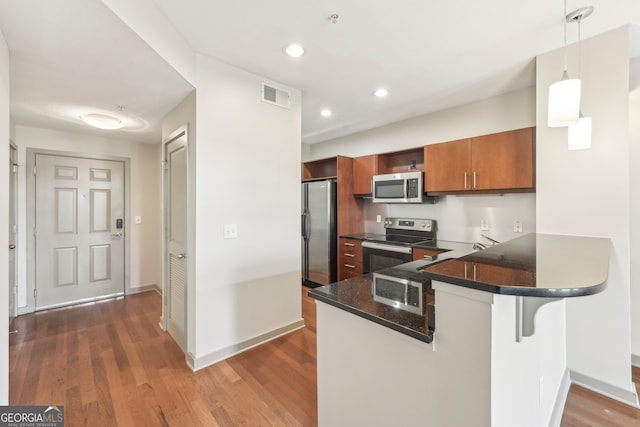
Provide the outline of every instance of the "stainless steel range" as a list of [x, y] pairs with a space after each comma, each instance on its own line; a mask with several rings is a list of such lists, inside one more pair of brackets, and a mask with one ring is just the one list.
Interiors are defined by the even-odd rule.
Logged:
[[428, 219], [402, 218], [384, 218], [385, 234], [367, 238], [362, 244], [363, 250], [363, 273], [369, 273], [402, 264], [413, 260], [413, 245], [436, 246], [436, 221]]

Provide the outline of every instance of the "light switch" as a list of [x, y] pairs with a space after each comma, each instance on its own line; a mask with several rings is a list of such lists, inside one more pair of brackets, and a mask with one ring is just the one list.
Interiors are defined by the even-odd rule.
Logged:
[[237, 238], [238, 236], [238, 228], [237, 224], [225, 224], [224, 227], [224, 238], [226, 239]]
[[140, 224], [142, 223], [142, 219], [141, 216], [135, 216], [134, 219], [135, 224]]

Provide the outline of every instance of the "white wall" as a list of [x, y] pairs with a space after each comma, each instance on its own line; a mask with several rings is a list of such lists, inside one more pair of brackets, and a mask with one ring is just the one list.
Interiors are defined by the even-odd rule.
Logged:
[[[560, 49], [541, 55], [537, 59], [537, 226], [539, 232], [596, 236], [612, 238], [612, 248], [608, 286], [603, 293], [587, 297], [568, 299], [566, 305], [567, 329], [567, 361], [573, 377], [593, 388], [632, 403], [637, 399], [631, 378], [630, 315], [629, 299], [630, 287], [630, 206], [628, 76], [628, 27], [582, 41], [581, 77], [583, 84], [582, 111], [593, 118], [592, 148], [588, 150], [567, 151], [567, 129], [546, 127], [548, 86], [561, 77], [564, 52]], [[569, 64], [577, 64], [575, 45], [570, 48]], [[569, 75], [576, 75], [576, 67], [569, 66]]]
[[[26, 149], [30, 148], [129, 158], [131, 178], [130, 206], [126, 208], [125, 224], [130, 244], [129, 282], [132, 290], [149, 285], [160, 286], [161, 270], [160, 246], [161, 240], [158, 230], [160, 226], [160, 192], [157, 183], [160, 179], [160, 163], [158, 155], [158, 146], [116, 139], [98, 137], [23, 126], [18, 125], [15, 131], [15, 142], [18, 147], [18, 158], [21, 165], [26, 165]], [[26, 205], [27, 195], [32, 193], [32, 189], [27, 190], [26, 181], [27, 167], [21, 167], [18, 175], [19, 195], [19, 241], [18, 264], [19, 290], [18, 307], [32, 309], [33, 300], [27, 297], [27, 254]], [[142, 224], [133, 224], [133, 216], [142, 216]]]
[[[300, 281], [300, 238], [299, 234], [301, 131], [301, 93], [291, 89], [291, 109], [285, 109], [261, 101], [261, 83], [265, 79], [198, 54], [197, 61], [197, 133], [195, 166], [196, 222], [193, 236], [195, 240], [196, 338], [194, 353], [196, 365], [210, 363], [240, 344], [280, 328], [286, 328], [301, 320]], [[238, 239], [223, 239], [223, 225], [238, 224]]]
[[[354, 157], [371, 154], [389, 152], [468, 137], [527, 127], [535, 125], [535, 88], [528, 88], [481, 101], [395, 123], [375, 129], [332, 140], [310, 145], [304, 160], [318, 159], [339, 154]], [[513, 232], [513, 222], [517, 220], [523, 222], [523, 233], [536, 231], [535, 208], [535, 194], [509, 194], [504, 196], [494, 195], [451, 196], [440, 197], [436, 205], [376, 205], [369, 201], [365, 202], [366, 231], [380, 233], [383, 229], [382, 224], [376, 223], [376, 215], [429, 218], [438, 220], [438, 238], [442, 240], [465, 241], [484, 241], [480, 235], [485, 234], [501, 241], [521, 235]], [[487, 220], [491, 228], [487, 231], [480, 231], [480, 220]]]
[[[630, 151], [630, 164], [631, 186], [630, 196], [631, 208], [630, 212], [631, 242], [630, 246], [631, 254], [631, 346], [635, 365], [640, 366], [640, 255], [640, 223], [635, 219], [640, 218], [640, 192], [635, 189], [640, 188], [640, 119], [640, 88], [632, 84], [629, 96], [629, 117], [631, 150]], [[640, 83], [640, 57], [631, 62], [631, 71], [635, 73], [635, 81]]]
[[[7, 198], [5, 198], [2, 204], [6, 208], [0, 210], [0, 272], [4, 272], [0, 276], [0, 325], [0, 405], [8, 405], [9, 352], [8, 347], [8, 315], [9, 311], [8, 302], [9, 289], [8, 282], [8, 246], [9, 242], [8, 229], [9, 218]], [[0, 33], [0, 138], [3, 144], [3, 148], [0, 152], [0, 188], [2, 188], [2, 194], [8, 195], [9, 181], [9, 144], [11, 135], [9, 113], [10, 88], [9, 69], [9, 51], [2, 33]]]

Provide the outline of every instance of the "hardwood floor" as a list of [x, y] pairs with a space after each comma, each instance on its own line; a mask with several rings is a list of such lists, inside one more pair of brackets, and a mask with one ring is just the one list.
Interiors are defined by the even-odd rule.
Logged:
[[184, 356], [172, 339], [159, 329], [158, 322], [161, 312], [161, 297], [153, 291], [104, 302], [19, 316], [15, 325], [19, 332], [10, 336], [10, 405], [65, 405], [66, 426], [270, 426], [313, 426], [317, 424], [316, 393], [315, 304], [303, 293], [303, 307], [307, 327], [222, 362], [194, 373], [186, 366]]
[[[157, 293], [150, 292], [98, 303], [19, 316], [14, 323], [19, 333], [10, 335], [10, 405], [65, 405], [66, 426], [237, 426], [317, 426], [315, 302], [306, 295], [307, 289], [302, 287], [302, 306], [306, 327], [195, 373], [185, 365], [184, 356], [172, 339], [158, 328], [161, 299]], [[640, 411], [577, 386], [571, 386], [561, 425], [565, 427], [640, 426]], [[640, 369], [633, 368], [634, 381], [640, 382]]]

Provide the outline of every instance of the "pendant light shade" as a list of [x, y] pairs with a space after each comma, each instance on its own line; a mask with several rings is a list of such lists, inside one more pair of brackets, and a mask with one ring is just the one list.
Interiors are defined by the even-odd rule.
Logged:
[[572, 125], [577, 123], [579, 119], [581, 91], [581, 79], [569, 78], [565, 69], [560, 81], [554, 83], [549, 87], [548, 124], [549, 127], [562, 127]]
[[571, 150], [587, 149], [591, 147], [592, 119], [591, 117], [584, 117], [580, 114], [579, 121], [575, 124], [568, 127], [568, 149]]

